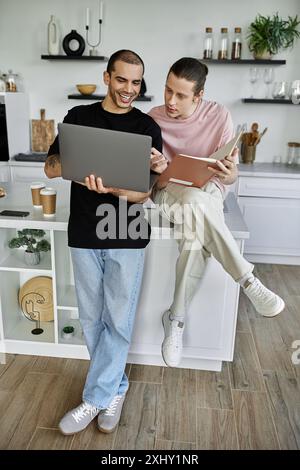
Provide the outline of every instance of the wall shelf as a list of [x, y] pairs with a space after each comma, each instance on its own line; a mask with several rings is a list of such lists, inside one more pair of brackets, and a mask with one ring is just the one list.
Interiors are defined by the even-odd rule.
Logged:
[[280, 104], [293, 104], [292, 101], [293, 100], [285, 99], [262, 99], [248, 98], [244, 98], [243, 97], [242, 102], [247, 103], [261, 103]]
[[79, 60], [98, 61], [107, 62], [108, 58], [104, 56], [90, 56], [86, 55], [78, 56], [56, 55], [41, 55], [41, 59], [46, 60]]
[[[102, 100], [104, 99], [106, 95], [99, 95], [95, 94], [91, 95], [73, 94], [69, 95], [68, 94], [68, 99], [87, 100]], [[134, 101], [142, 101], [147, 102], [152, 101], [153, 97], [154, 96], [148, 96], [144, 95], [146, 96], [140, 96]]]
[[242, 59], [238, 60], [224, 59], [220, 60], [216, 59], [200, 59], [200, 61], [209, 64], [209, 63], [216, 64], [226, 65], [230, 64], [231, 65], [245, 65], [249, 64], [266, 65], [284, 65], [286, 64], [286, 60], [270, 60], [260, 59], [262, 60], [254, 59]]

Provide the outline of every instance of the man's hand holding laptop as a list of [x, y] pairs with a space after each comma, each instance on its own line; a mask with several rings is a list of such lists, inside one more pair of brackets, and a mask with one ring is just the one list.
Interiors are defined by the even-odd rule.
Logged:
[[[117, 188], [109, 187], [105, 187], [101, 177], [95, 177], [95, 175], [90, 175], [85, 178], [85, 183], [80, 183], [85, 184], [88, 189], [100, 193], [110, 193], [118, 197], [126, 197], [129, 202], [145, 202], [151, 194], [151, 191], [145, 193], [133, 191]], [[156, 173], [161, 174], [166, 168], [168, 164], [167, 160], [162, 153], [157, 151], [153, 146], [151, 152], [150, 168]]]

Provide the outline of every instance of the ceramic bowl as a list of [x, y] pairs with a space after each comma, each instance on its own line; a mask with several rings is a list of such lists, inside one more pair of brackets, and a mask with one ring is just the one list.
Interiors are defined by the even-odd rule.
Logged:
[[77, 87], [77, 89], [81, 94], [86, 95], [91, 95], [96, 89], [97, 85], [93, 84], [79, 84], [75, 86]]

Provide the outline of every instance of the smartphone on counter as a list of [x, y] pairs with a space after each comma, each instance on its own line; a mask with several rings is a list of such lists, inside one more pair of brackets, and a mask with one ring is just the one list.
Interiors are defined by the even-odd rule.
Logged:
[[0, 212], [0, 215], [3, 216], [21, 217], [25, 217], [29, 215], [30, 213], [31, 212], [23, 211], [8, 210], [4, 210]]

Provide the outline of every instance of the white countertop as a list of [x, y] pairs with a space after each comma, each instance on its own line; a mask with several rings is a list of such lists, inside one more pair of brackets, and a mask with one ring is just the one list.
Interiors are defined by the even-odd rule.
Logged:
[[23, 161], [9, 160], [10, 161], [5, 163], [9, 163], [10, 166], [16, 166], [37, 167], [44, 167], [45, 163], [45, 162], [24, 161]]
[[298, 168], [293, 167], [289, 167], [283, 164], [276, 164], [264, 162], [259, 162], [251, 164], [240, 163], [238, 167], [240, 176], [270, 177], [274, 178], [291, 178], [300, 179], [300, 167]]
[[[12, 210], [29, 211], [30, 215], [24, 218], [16, 217], [6, 217], [0, 216], [0, 227], [15, 227], [42, 228], [46, 230], [67, 230], [69, 214], [69, 204], [70, 182], [52, 179], [48, 185], [57, 189], [57, 209], [55, 217], [44, 217], [41, 209], [35, 208], [32, 205], [30, 187], [28, 183], [24, 183], [18, 182], [14, 184], [10, 183], [0, 183], [5, 189], [8, 194], [4, 197], [0, 198], [0, 211], [7, 209]], [[242, 215], [234, 194], [229, 192], [225, 202], [225, 219], [227, 225], [236, 239], [242, 239], [249, 238], [249, 232]], [[152, 229], [152, 235], [157, 238], [158, 231], [166, 237], [170, 230], [167, 221], [157, 214], [153, 215], [157, 209], [147, 209], [151, 212], [150, 217]]]

